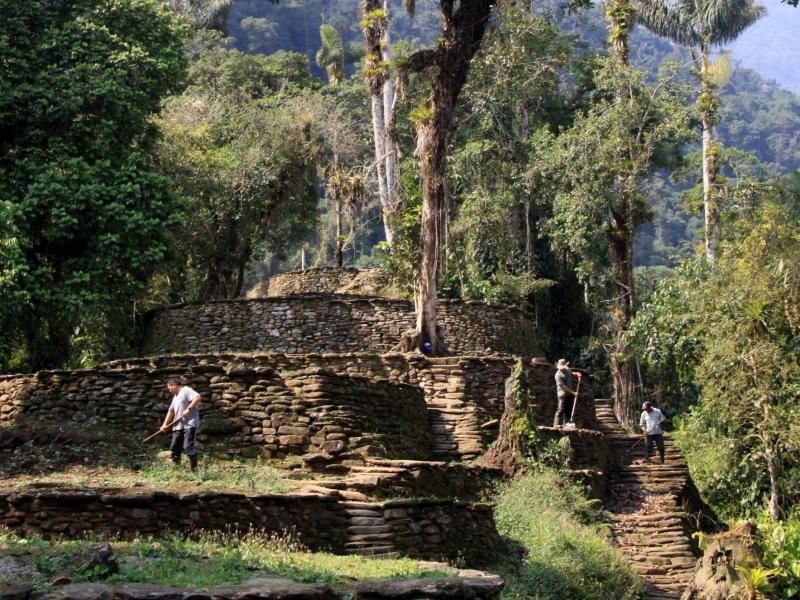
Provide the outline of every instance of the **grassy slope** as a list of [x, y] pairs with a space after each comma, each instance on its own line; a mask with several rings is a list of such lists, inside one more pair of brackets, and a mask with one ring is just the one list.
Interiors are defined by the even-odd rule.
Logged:
[[637, 598], [640, 590], [640, 583], [620, 554], [611, 547], [607, 529], [597, 523], [594, 504], [586, 500], [579, 489], [550, 470], [524, 476], [510, 483], [499, 495], [495, 516], [501, 533], [523, 546], [528, 555], [520, 562], [506, 561], [499, 569], [507, 582], [503, 598], [532, 600], [557, 599]]

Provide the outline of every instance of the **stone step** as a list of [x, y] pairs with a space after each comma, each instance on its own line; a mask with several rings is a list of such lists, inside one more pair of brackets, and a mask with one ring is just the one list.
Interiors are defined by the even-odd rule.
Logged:
[[631, 566], [642, 578], [647, 585], [646, 598], [651, 599], [678, 599], [693, 575], [696, 561], [686, 524], [687, 517], [678, 498], [690, 478], [687, 465], [679, 449], [669, 435], [665, 435], [665, 463], [660, 463], [656, 449], [652, 452], [650, 461], [644, 460], [644, 445], [642, 436], [624, 429], [617, 422], [611, 401], [599, 398], [594, 404], [599, 429], [603, 432], [620, 465], [613, 477], [610, 488], [610, 499], [607, 506], [615, 544], [628, 556]]

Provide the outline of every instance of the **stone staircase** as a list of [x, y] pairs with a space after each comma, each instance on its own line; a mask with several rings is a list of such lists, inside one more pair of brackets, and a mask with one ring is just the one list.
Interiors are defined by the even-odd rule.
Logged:
[[654, 452], [651, 463], [645, 460], [643, 436], [630, 433], [620, 426], [615, 417], [612, 400], [597, 399], [595, 405], [599, 429], [606, 434], [618, 464], [612, 479], [607, 505], [615, 543], [625, 554], [646, 585], [646, 599], [678, 599], [690, 581], [695, 568], [697, 558], [693, 547], [685, 498], [691, 482], [686, 463], [670, 436], [665, 435], [666, 457], [665, 464], [659, 464], [658, 453]]
[[475, 420], [469, 418], [471, 413], [475, 413], [476, 407], [465, 404], [459, 392], [463, 392], [463, 369], [459, 364], [459, 357], [429, 358], [432, 377], [428, 384], [429, 390], [428, 414], [430, 427], [433, 437], [432, 453], [436, 458], [443, 459], [464, 457], [468, 459], [477, 457], [482, 452], [481, 433], [475, 426]]
[[398, 556], [392, 543], [393, 536], [381, 510], [377, 509], [373, 503], [351, 501], [343, 504], [350, 521], [347, 530], [348, 540], [345, 544], [345, 553], [354, 554], [365, 556], [384, 557], [394, 557]]

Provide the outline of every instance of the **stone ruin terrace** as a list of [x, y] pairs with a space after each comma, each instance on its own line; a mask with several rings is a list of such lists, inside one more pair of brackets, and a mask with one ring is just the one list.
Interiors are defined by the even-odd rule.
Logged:
[[[506, 382], [518, 355], [523, 356], [524, 376], [532, 391], [537, 422], [550, 424], [556, 406], [552, 366], [539, 358], [535, 327], [522, 312], [508, 307], [450, 301], [441, 303], [441, 320], [450, 356], [439, 358], [393, 352], [402, 334], [414, 324], [413, 306], [404, 300], [354, 295], [347, 270], [325, 269], [285, 274], [271, 280], [268, 289], [286, 295], [170, 306], [149, 313], [141, 358], [122, 359], [79, 371], [52, 371], [0, 377], [0, 427], [8, 430], [33, 424], [90, 425], [113, 436], [143, 438], [158, 427], [169, 403], [164, 389], [167, 378], [182, 377], [203, 396], [198, 444], [202, 456], [265, 458], [280, 466], [286, 494], [259, 494], [227, 490], [112, 488], [91, 481], [80, 488], [41, 483], [30, 477], [9, 478], [0, 487], [0, 522], [11, 529], [51, 536], [164, 534], [169, 531], [257, 529], [280, 534], [288, 531], [308, 549], [369, 555], [401, 555], [422, 559], [460, 561], [470, 567], [489, 567], [505, 547], [494, 525], [491, 506], [478, 501], [503, 474], [476, 461], [497, 436]], [[575, 431], [538, 428], [546, 438], [570, 437], [570, 468], [595, 496], [604, 500], [613, 486], [638, 484], [629, 474], [629, 452], [622, 456], [604, 408], [602, 423], [598, 419], [591, 398], [578, 404]], [[686, 470], [672, 472], [671, 492], [677, 504], [694, 497]], [[501, 586], [485, 582], [468, 593], [495, 598]], [[679, 535], [688, 540], [688, 520], [677, 512]], [[692, 551], [687, 542], [679, 563], [685, 568]], [[684, 574], [666, 568], [664, 576], [682, 582]], [[663, 597], [672, 597], [675, 587], [669, 579]], [[164, 436], [153, 444], [165, 448]], [[335, 294], [344, 285], [348, 295]]]

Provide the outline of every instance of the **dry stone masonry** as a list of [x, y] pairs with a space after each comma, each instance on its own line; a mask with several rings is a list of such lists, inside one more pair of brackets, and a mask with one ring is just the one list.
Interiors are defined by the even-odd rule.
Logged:
[[[396, 349], [404, 333], [415, 326], [414, 306], [410, 301], [368, 297], [309, 294], [278, 298], [246, 299], [172, 305], [146, 314], [147, 332], [143, 344], [144, 355], [198, 352], [218, 352], [275, 351], [291, 353], [340, 352], [360, 351], [380, 354]], [[536, 331], [532, 322], [520, 310], [510, 307], [473, 302], [441, 301], [438, 306], [440, 323], [451, 355], [521, 354], [527, 356], [539, 356]]]
[[254, 286], [247, 294], [247, 298], [280, 297], [299, 294], [353, 294], [367, 296], [393, 297], [390, 292], [390, 283], [384, 272], [377, 268], [360, 269], [353, 267], [329, 267], [287, 272], [273, 276], [267, 282]]
[[321, 453], [332, 458], [347, 452], [395, 458], [429, 458], [432, 444], [423, 392], [411, 385], [336, 374], [318, 367], [292, 368], [300, 365], [285, 364], [279, 373], [271, 360], [250, 367], [238, 364], [190, 366], [190, 359], [179, 366], [54, 372], [0, 378], [0, 423], [41, 421], [45, 422], [78, 423], [93, 420], [107, 428], [116, 427], [143, 434], [159, 426], [168, 405], [165, 384], [170, 377], [187, 376], [193, 387], [207, 400], [201, 406], [202, 425], [200, 439], [206, 451], [232, 455], [281, 457], [292, 454]]
[[410, 557], [438, 560], [462, 560], [471, 567], [489, 565], [503, 545], [495, 527], [490, 506], [449, 500], [403, 501], [376, 503], [344, 502], [330, 496], [310, 495], [253, 495], [213, 492], [182, 494], [161, 491], [125, 492], [118, 490], [58, 490], [7, 494], [0, 493], [0, 525], [24, 533], [36, 533], [47, 537], [60, 536], [80, 537], [91, 534], [129, 538], [139, 535], [165, 535], [176, 531], [193, 532], [208, 530], [248, 532], [254, 529], [269, 534], [290, 535], [309, 549], [342, 553], [377, 553], [399, 552]]
[[[414, 306], [408, 301], [377, 296], [387, 288], [379, 273], [348, 269], [324, 269], [284, 274], [250, 292], [247, 299], [173, 305], [146, 314], [142, 358], [121, 359], [82, 371], [52, 371], [0, 377], [0, 428], [44, 422], [96, 424], [130, 434], [148, 434], [161, 423], [168, 401], [164, 383], [171, 377], [183, 378], [202, 395], [200, 444], [204, 453], [281, 458], [294, 455], [304, 493], [262, 495], [209, 491], [186, 493], [160, 490], [0, 488], [0, 526], [47, 536], [102, 534], [124, 537], [207, 530], [258, 530], [292, 536], [312, 550], [382, 556], [399, 554], [424, 559], [446, 559], [476, 566], [490, 565], [506, 550], [496, 530], [491, 506], [472, 501], [491, 488], [500, 471], [470, 461], [481, 456], [497, 437], [507, 382], [520, 355], [540, 438], [556, 441], [567, 453], [567, 467], [599, 498], [608, 498], [616, 539], [648, 584], [648, 597], [674, 597], [691, 577], [694, 557], [682, 506], [691, 480], [672, 445], [668, 469], [640, 468], [625, 451], [634, 439], [617, 427], [609, 407], [599, 400], [599, 421], [592, 398], [580, 398], [575, 417], [578, 429], [565, 431], [548, 427], [557, 408], [552, 365], [540, 359], [535, 324], [517, 308], [442, 300], [438, 313], [449, 355], [437, 358], [395, 352], [403, 334], [414, 326]], [[83, 598], [266, 598], [497, 597], [503, 583], [496, 578], [467, 583], [464, 577], [387, 586], [389, 596], [361, 584], [341, 593], [325, 586], [305, 587], [281, 581], [208, 592], [127, 586], [75, 590]], [[28, 589], [19, 599], [48, 597]], [[374, 500], [413, 495], [426, 499]], [[644, 514], [653, 505], [661, 512], [655, 515]]]
[[679, 599], [691, 580], [697, 560], [697, 551], [690, 536], [697, 524], [690, 519], [690, 514], [702, 515], [704, 509], [689, 474], [686, 463], [671, 439], [666, 437], [666, 464], [645, 461], [642, 435], [633, 435], [621, 428], [616, 419], [611, 400], [598, 401], [598, 417], [602, 431], [606, 434], [619, 462], [615, 471], [607, 504], [616, 543], [631, 562], [634, 569], [646, 583], [646, 598], [656, 600]]
[[[409, 459], [476, 458], [495, 439], [503, 405], [504, 386], [514, 362], [511, 357], [471, 357], [427, 358], [420, 355], [387, 354], [379, 356], [365, 353], [288, 355], [275, 353], [259, 355], [194, 355], [121, 360], [85, 371], [62, 371], [0, 377], [0, 424], [11, 424], [20, 419], [81, 423], [91, 418], [110, 425], [125, 423], [126, 428], [144, 433], [161, 423], [167, 403], [165, 384], [170, 377], [185, 377], [206, 400], [201, 406], [201, 439], [207, 450], [225, 454], [261, 455], [274, 457], [311, 452], [332, 455], [359, 450], [362, 455]], [[529, 361], [524, 373], [533, 394], [536, 417], [543, 423], [552, 418], [556, 402], [550, 364]], [[585, 402], [578, 405], [575, 421], [584, 428], [594, 424], [594, 405]]]

